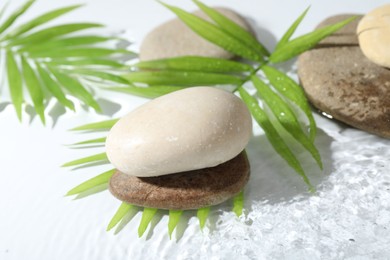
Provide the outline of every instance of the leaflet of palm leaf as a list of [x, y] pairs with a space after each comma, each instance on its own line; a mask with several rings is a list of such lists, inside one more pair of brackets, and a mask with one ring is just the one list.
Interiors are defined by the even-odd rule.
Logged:
[[[116, 169], [112, 169], [86, 181], [72, 189], [66, 194], [69, 196], [80, 195], [103, 185], [106, 188], [111, 177], [114, 173]], [[72, 161], [63, 165], [63, 167], [69, 167], [92, 166], [98, 164], [109, 164], [106, 154], [103, 152], [97, 154]], [[135, 211], [141, 210], [141, 208], [123, 202], [108, 225], [107, 230], [108, 231], [118, 225], [118, 232], [121, 228], [121, 221], [123, 222], [127, 214], [134, 210]], [[111, 119], [113, 120], [104, 121], [85, 125], [72, 129], [74, 131], [88, 132], [95, 131], [107, 131], [116, 123], [118, 119]], [[144, 234], [158, 209], [144, 208], [141, 221], [138, 230], [138, 234], [140, 237]], [[178, 224], [183, 213], [183, 211], [177, 210], [169, 210], [168, 232], [170, 237]], [[103, 146], [106, 138], [102, 137], [79, 142], [74, 144], [71, 146], [78, 148], [86, 148], [99, 146]], [[233, 212], [238, 216], [242, 215], [244, 201], [243, 198], [243, 191], [240, 194], [233, 198]], [[201, 229], [205, 226], [208, 216], [210, 208], [197, 209], [197, 215]], [[162, 209], [161, 212], [165, 212]]]
[[[131, 54], [128, 50], [103, 47], [100, 46], [110, 41], [119, 41], [114, 37], [99, 36], [91, 34], [81, 35], [77, 33], [90, 29], [102, 27], [99, 23], [70, 23], [41, 28], [47, 23], [82, 6], [80, 5], [73, 5], [48, 12], [18, 26], [13, 26], [25, 12], [29, 9], [36, 0], [29, 0], [17, 10], [12, 13], [0, 23], [0, 47], [1, 57], [8, 80], [9, 92], [19, 120], [22, 120], [22, 111], [23, 105], [26, 101], [25, 88], [29, 94], [33, 107], [45, 125], [45, 109], [51, 97], [55, 98], [62, 106], [71, 110], [75, 110], [75, 106], [68, 96], [73, 96], [98, 112], [102, 112], [100, 106], [95, 100], [89, 88], [93, 85], [97, 86], [97, 82], [114, 82], [120, 84], [127, 84], [129, 82], [116, 74], [125, 66], [114, 57]], [[0, 20], [6, 10], [7, 4], [2, 8]]]

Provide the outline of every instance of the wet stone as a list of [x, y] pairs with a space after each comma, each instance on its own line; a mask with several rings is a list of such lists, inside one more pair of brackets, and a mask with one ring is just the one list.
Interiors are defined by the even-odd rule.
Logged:
[[[390, 70], [384, 67], [378, 65], [366, 58], [359, 46], [356, 29], [360, 19], [358, 19], [317, 45], [317, 47], [300, 55], [298, 62], [298, 75], [301, 83], [308, 98], [313, 105], [321, 111], [349, 125], [368, 132], [384, 137], [390, 138]], [[323, 27], [350, 17], [350, 15], [338, 15], [327, 19], [317, 27]]]
[[195, 209], [219, 204], [239, 193], [248, 181], [250, 170], [249, 162], [244, 151], [233, 159], [214, 167], [155, 177], [145, 177], [141, 178], [124, 174], [118, 171], [112, 176], [109, 185], [109, 189], [112, 194], [119, 199], [128, 203], [139, 206], [163, 209], [174, 209], [178, 210]]

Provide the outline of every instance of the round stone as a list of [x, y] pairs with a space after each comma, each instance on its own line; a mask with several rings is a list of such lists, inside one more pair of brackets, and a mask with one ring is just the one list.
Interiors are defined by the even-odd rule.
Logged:
[[361, 19], [357, 28], [357, 32], [361, 49], [364, 54], [368, 59], [377, 64], [385, 67], [390, 68], [390, 4], [382, 6], [368, 13]]
[[[157, 27], [148, 34], [143, 41], [140, 47], [139, 59], [143, 61], [181, 56], [202, 56], [228, 59], [233, 58], [234, 55], [215, 45], [204, 39], [191, 30], [186, 24], [179, 19], [175, 18]], [[244, 18], [232, 10], [224, 8], [214, 8], [250, 32], [251, 28]], [[211, 21], [203, 12], [198, 10], [194, 14], [206, 20]]]
[[120, 171], [126, 174], [139, 177], [150, 177], [216, 166], [233, 158], [243, 151], [250, 139], [252, 132], [252, 121], [251, 116], [245, 104], [238, 97], [227, 91], [212, 87], [193, 87], [171, 93], [155, 99], [139, 107], [122, 118], [114, 125], [107, 136], [106, 145], [106, 153], [111, 163]]
[[219, 204], [239, 193], [243, 188], [249, 179], [250, 166], [245, 152], [242, 152], [236, 157], [229, 161], [215, 167], [156, 177], [142, 178], [127, 175], [117, 171], [112, 177], [109, 184], [109, 191], [116, 197], [121, 200], [134, 205], [153, 208], [183, 210], [200, 208]]
[[[323, 41], [313, 49], [302, 54], [298, 60], [298, 73], [300, 81], [310, 102], [321, 111], [347, 124], [371, 133], [384, 137], [390, 138], [390, 70], [376, 64], [367, 59], [362, 52], [357, 42], [356, 29], [359, 19]], [[349, 17], [348, 15], [339, 15], [328, 19], [321, 23], [318, 27], [322, 27], [340, 21]]]

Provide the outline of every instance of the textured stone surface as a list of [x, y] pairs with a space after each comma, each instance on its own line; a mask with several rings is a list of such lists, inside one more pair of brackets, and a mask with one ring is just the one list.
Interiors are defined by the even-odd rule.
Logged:
[[[211, 57], [224, 58], [228, 59], [233, 57], [232, 54], [215, 45], [200, 37], [185, 25], [178, 17], [159, 26], [153, 30], [146, 36], [141, 45], [139, 54], [140, 60], [149, 60], [174, 57], [180, 56], [193, 55]], [[220, 12], [234, 21], [247, 30], [251, 31], [249, 24], [238, 14], [230, 9], [222, 8], [215, 8]], [[210, 19], [201, 11], [193, 12], [200, 17], [210, 21]]]
[[138, 206], [166, 209], [196, 209], [208, 206], [219, 204], [235, 195], [241, 191], [249, 179], [249, 162], [244, 151], [241, 154], [229, 161], [215, 167], [174, 174], [156, 177], [142, 178], [127, 175], [117, 171], [112, 177], [110, 181], [109, 188], [112, 194], [119, 199]]
[[[390, 70], [377, 65], [366, 58], [357, 44], [356, 28], [358, 20], [332, 36], [331, 36], [315, 48], [301, 55], [298, 60], [298, 74], [302, 85], [311, 103], [320, 110], [345, 123], [360, 129], [385, 137], [390, 137]], [[341, 15], [327, 19], [318, 26], [321, 27], [339, 21], [349, 16]]]
[[368, 13], [362, 18], [358, 26], [357, 30], [360, 46], [365, 56], [373, 62], [381, 66], [385, 67], [390, 68], [390, 4], [388, 4], [383, 6], [379, 7]]
[[252, 134], [252, 121], [251, 116], [245, 104], [239, 98], [227, 91], [211, 87], [194, 87], [174, 92], [155, 99], [137, 108], [122, 118], [113, 126], [108, 135], [106, 143], [106, 150], [108, 158], [115, 167], [122, 172], [132, 176], [145, 177], [150, 177], [216, 166], [233, 158], [244, 150]]

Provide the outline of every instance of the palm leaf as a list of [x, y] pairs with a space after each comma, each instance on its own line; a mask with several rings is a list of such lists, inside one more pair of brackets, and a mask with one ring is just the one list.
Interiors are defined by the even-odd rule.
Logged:
[[262, 81], [256, 76], [252, 76], [252, 81], [254, 85], [265, 102], [271, 110], [277, 119], [284, 128], [290, 134], [302, 145], [308, 150], [316, 161], [320, 168], [322, 169], [322, 165], [321, 158], [318, 151], [315, 146], [308, 137], [304, 133], [297, 118], [290, 108], [287, 103], [269, 88], [269, 86]]
[[[118, 40], [118, 38], [93, 35], [81, 35], [73, 36], [69, 34], [103, 26], [96, 23], [71, 23], [42, 28], [40, 27], [55, 19], [80, 7], [82, 5], [74, 5], [57, 9], [47, 12], [17, 26], [12, 26], [31, 6], [34, 0], [27, 0], [19, 9], [15, 11], [0, 24], [0, 51], [4, 54], [5, 66], [12, 103], [14, 104], [17, 115], [20, 121], [22, 116], [23, 89], [25, 85], [30, 95], [33, 107], [43, 123], [45, 119], [44, 112], [46, 106], [44, 94], [48, 94], [48, 101], [52, 96], [57, 99], [59, 104], [74, 111], [74, 103], [67, 98], [67, 94], [74, 96], [88, 106], [100, 113], [100, 108], [90, 92], [84, 85], [89, 82], [83, 80], [104, 79], [104, 84], [111, 82], [126, 84], [128, 83], [115, 74], [126, 66], [123, 61], [112, 60], [118, 56], [133, 53], [122, 49], [113, 49], [94, 46], [110, 40]], [[2, 16], [7, 5], [5, 5], [0, 12]], [[100, 71], [90, 71], [94, 68]], [[64, 73], [65, 68], [69, 70]]]
[[119, 119], [110, 119], [112, 120], [108, 120], [94, 123], [87, 124], [73, 128], [72, 127], [71, 131], [95, 131], [110, 130], [112, 127]]
[[67, 48], [46, 49], [39, 51], [33, 51], [28, 54], [32, 58], [38, 58], [49, 57], [53, 59], [59, 58], [63, 58], [78, 57], [76, 58], [85, 57], [95, 57], [93, 58], [102, 57], [106, 57], [115, 54], [126, 54], [133, 53], [126, 50], [116, 49], [112, 49], [92, 47], [73, 47]]
[[83, 5], [72, 5], [74, 6], [70, 6], [62, 8], [61, 8], [51, 11], [39, 16], [32, 20], [18, 27], [11, 32], [6, 36], [6, 39], [18, 36], [31, 30], [58, 17], [63, 15], [76, 9], [82, 6]]
[[144, 233], [152, 220], [155, 214], [157, 213], [158, 209], [150, 208], [144, 208], [141, 221], [138, 230], [138, 236], [141, 238]]
[[69, 48], [69, 47], [73, 48], [77, 46], [90, 45], [105, 42], [111, 40], [112, 38], [100, 36], [73, 36], [75, 37], [62, 38], [50, 41], [37, 45], [30, 45], [24, 46], [17, 51], [21, 53], [26, 52], [32, 53], [34, 57], [34, 55], [38, 56], [43, 53], [51, 57], [54, 57], [50, 53], [54, 52], [53, 49], [56, 51], [61, 50], [59, 49], [65, 47]]
[[85, 104], [91, 107], [96, 111], [101, 113], [101, 109], [97, 102], [94, 99], [91, 93], [87, 91], [84, 87], [77, 79], [73, 78], [66, 74], [61, 72], [58, 70], [52, 67], [49, 68], [50, 71], [55, 77], [61, 85], [69, 91], [69, 93], [83, 101]]
[[4, 6], [1, 8], [0, 13], [0, 20], [1, 20], [3, 16], [9, 5], [10, 1], [7, 1], [5, 5], [4, 3]]
[[158, 97], [178, 90], [184, 89], [186, 87], [172, 86], [155, 86], [141, 87], [131, 86], [127, 86], [125, 87], [113, 87], [107, 88], [110, 90], [120, 92], [137, 96], [150, 99]]
[[20, 76], [20, 71], [18, 67], [17, 63], [13, 54], [9, 49], [6, 54], [6, 59], [7, 75], [10, 93], [11, 95], [11, 99], [17, 114], [19, 120], [23, 119], [22, 118], [22, 114], [23, 92], [23, 84], [22, 79]]
[[76, 146], [87, 145], [91, 145], [104, 144], [106, 140], [106, 137], [101, 138], [92, 139], [84, 141], [83, 141], [72, 144], [69, 146]]
[[106, 153], [104, 152], [105, 153], [101, 153], [94, 155], [90, 156], [75, 160], [68, 162], [62, 165], [62, 167], [67, 167], [78, 166], [92, 163], [101, 162], [108, 162], [108, 159]]
[[216, 10], [207, 6], [201, 2], [197, 0], [193, 0], [200, 9], [205, 13], [219, 26], [227, 33], [238, 40], [244, 43], [258, 53], [259, 56], [269, 56], [268, 50], [250, 33], [244, 29], [239, 25]]
[[237, 215], [235, 216], [240, 217], [242, 215], [244, 206], [244, 194], [242, 190], [240, 193], [233, 198], [233, 212]]
[[279, 49], [285, 45], [289, 41], [291, 37], [294, 33], [306, 15], [310, 8], [309, 6], [294, 22], [289, 28], [279, 41], [276, 46], [275, 49], [275, 51]]
[[204, 207], [206, 208], [201, 208], [197, 210], [197, 217], [199, 221], [200, 228], [203, 229], [205, 225], [210, 211], [210, 207]]
[[140, 72], [134, 72], [122, 75], [126, 79], [134, 83], [143, 83], [151, 85], [164, 85], [187, 86], [197, 86], [214, 85], [221, 84], [219, 85], [228, 84], [236, 85], [242, 83], [242, 79], [239, 77], [231, 75], [212, 73], [205, 72], [179, 71], [144, 71]]
[[262, 70], [265, 74], [267, 78], [274, 87], [276, 89], [284, 96], [296, 104], [305, 114], [309, 121], [310, 127], [310, 137], [311, 141], [314, 141], [316, 134], [317, 127], [309, 105], [302, 89], [296, 82], [285, 74], [272, 67], [268, 66], [263, 66]]
[[255, 51], [248, 47], [246, 44], [227, 33], [219, 27], [213, 24], [183, 10], [179, 8], [163, 3], [161, 3], [177, 15], [179, 19], [180, 19], [196, 33], [205, 39], [223, 48], [224, 49], [241, 57], [249, 59], [249, 60], [262, 61], [262, 56]]
[[192, 56], [187, 56], [183, 57], [178, 57], [166, 59], [139, 62], [133, 66], [140, 69], [161, 70], [191, 71], [206, 72], [226, 73], [243, 72], [249, 72], [253, 71], [252, 66], [244, 63], [223, 59], [215, 58]]
[[239, 90], [240, 95], [243, 100], [247, 105], [252, 115], [257, 122], [262, 128], [266, 134], [267, 138], [277, 153], [300, 175], [301, 175], [304, 181], [308, 186], [310, 191], [315, 191], [314, 187], [312, 186], [303, 169], [299, 161], [294, 154], [290, 149], [274, 127], [264, 111], [260, 107], [256, 99], [252, 97], [241, 87]]
[[30, 1], [26, 1], [20, 8], [13, 12], [3, 24], [1, 24], [0, 29], [0, 34], [1, 34], [11, 26], [22, 14], [26, 12], [35, 1], [36, 0], [28, 0]]
[[345, 20], [332, 25], [329, 25], [325, 27], [299, 37], [292, 40], [273, 52], [269, 59], [270, 62], [275, 63], [286, 61], [312, 48], [319, 42], [323, 39], [332, 34], [346, 25], [356, 19], [356, 17], [352, 17]]
[[106, 230], [109, 231], [118, 224], [131, 209], [134, 206], [125, 202], [122, 202], [120, 206], [115, 214], [109, 223]]
[[169, 210], [169, 215], [168, 230], [169, 236], [171, 240], [172, 234], [174, 230], [178, 224], [183, 213], [183, 211], [181, 210]]
[[71, 74], [78, 74], [84, 77], [90, 77], [97, 78], [101, 80], [106, 81], [118, 83], [126, 85], [130, 84], [129, 83], [126, 79], [118, 75], [113, 74], [111, 73], [93, 70], [83, 69], [73, 69], [68, 72]]
[[8, 46], [27, 45], [34, 45], [38, 43], [45, 42], [51, 39], [68, 34], [79, 31], [94, 28], [102, 27], [102, 24], [90, 23], [74, 23], [70, 24], [59, 25], [47, 28], [24, 37], [20, 36], [13, 39], [9, 39], [9, 42]]
[[49, 91], [58, 101], [60, 103], [65, 107], [67, 107], [74, 111], [75, 110], [73, 102], [68, 99], [67, 99], [60, 86], [58, 82], [56, 82], [46, 70], [38, 63], [36, 63], [37, 69], [38, 72], [43, 84]]
[[26, 85], [34, 105], [35, 110], [39, 116], [43, 124], [45, 124], [44, 105], [44, 95], [42, 90], [40, 86], [40, 83], [33, 69], [28, 62], [23, 56], [22, 58], [22, 74]]
[[69, 196], [76, 195], [94, 188], [103, 184], [104, 184], [108, 183], [111, 177], [115, 172], [117, 170], [113, 169], [112, 169], [86, 181], [75, 187], [69, 191], [67, 192], [66, 196]]
[[84, 67], [98, 67], [100, 66], [112, 68], [125, 68], [124, 64], [121, 63], [114, 60], [102, 58], [98, 58], [94, 57], [92, 58], [84, 57], [80, 57], [75, 59], [71, 59], [68, 57], [66, 58], [61, 58], [63, 59], [58, 58], [57, 59], [48, 61], [49, 64], [57, 66], [63, 66]]

